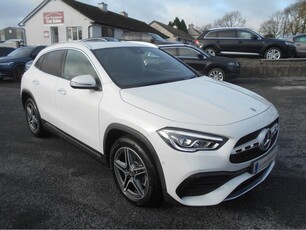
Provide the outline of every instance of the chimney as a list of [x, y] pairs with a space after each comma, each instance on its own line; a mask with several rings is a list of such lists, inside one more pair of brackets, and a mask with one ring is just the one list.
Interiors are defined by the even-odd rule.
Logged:
[[104, 12], [107, 12], [107, 4], [103, 2], [102, 3], [98, 3], [98, 8]]
[[121, 14], [121, 15], [125, 17], [128, 17], [128, 13], [124, 11], [123, 11], [119, 13]]

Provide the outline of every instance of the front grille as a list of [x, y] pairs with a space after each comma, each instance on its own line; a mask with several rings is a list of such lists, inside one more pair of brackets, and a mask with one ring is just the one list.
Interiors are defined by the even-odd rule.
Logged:
[[[278, 123], [278, 119], [277, 119], [269, 125], [263, 128], [249, 134], [239, 139], [236, 144], [230, 156], [230, 162], [233, 163], [241, 163], [249, 161], [254, 159], [265, 154], [267, 152], [274, 146], [277, 140], [278, 136], [279, 127]], [[270, 140], [269, 147], [265, 149], [262, 145], [264, 141], [266, 141], [265, 136], [264, 138], [260, 137], [260, 135], [263, 131], [267, 130], [266, 132], [270, 131], [271, 133], [271, 139], [268, 140]]]

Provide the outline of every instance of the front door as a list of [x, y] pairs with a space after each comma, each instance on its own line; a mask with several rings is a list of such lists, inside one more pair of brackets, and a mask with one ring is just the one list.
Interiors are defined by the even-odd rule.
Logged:
[[70, 86], [70, 80], [74, 77], [82, 75], [90, 75], [94, 77], [99, 85], [100, 81], [97, 74], [89, 60], [82, 51], [74, 50], [68, 50], [63, 71], [63, 77], [58, 80], [56, 88], [56, 94], [57, 114], [58, 118], [56, 126], [60, 129], [82, 142], [98, 151], [100, 150], [99, 120], [99, 105], [103, 95], [102, 90], [75, 89]]
[[51, 44], [58, 43], [59, 41], [58, 27], [50, 27], [51, 33]]

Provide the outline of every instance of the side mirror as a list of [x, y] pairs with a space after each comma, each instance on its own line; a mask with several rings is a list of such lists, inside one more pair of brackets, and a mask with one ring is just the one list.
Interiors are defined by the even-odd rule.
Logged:
[[257, 36], [253, 34], [251, 37], [252, 40], [258, 40], [258, 37]]
[[77, 89], [96, 89], [98, 88], [95, 80], [91, 75], [79, 75], [81, 76], [77, 76], [71, 79], [70, 84], [71, 87]]
[[198, 54], [197, 57], [202, 60], [203, 58], [204, 60], [204, 55], [202, 54]]

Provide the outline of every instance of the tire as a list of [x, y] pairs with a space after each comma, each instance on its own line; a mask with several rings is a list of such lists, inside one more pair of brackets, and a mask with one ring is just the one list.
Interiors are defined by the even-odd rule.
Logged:
[[40, 115], [37, 107], [36, 104], [32, 98], [28, 98], [26, 101], [25, 106], [26, 117], [28, 126], [32, 134], [37, 137], [41, 137], [45, 136], [46, 132], [43, 127], [42, 124]]
[[12, 74], [13, 80], [16, 82], [20, 82], [23, 74], [25, 71], [25, 67], [20, 65], [18, 66], [16, 66], [13, 71]]
[[280, 49], [275, 47], [270, 47], [272, 48], [267, 49], [264, 55], [265, 59], [272, 60], [277, 60], [281, 58], [282, 57], [282, 53]]
[[217, 53], [215, 49], [211, 47], [208, 47], [204, 49], [204, 51], [212, 56], [216, 56]]
[[223, 81], [227, 80], [226, 79], [226, 76], [224, 71], [222, 69], [218, 68], [214, 68], [210, 70], [209, 71], [207, 75], [212, 78], [216, 80]]
[[130, 135], [119, 138], [113, 145], [110, 154], [110, 167], [114, 177], [117, 186], [126, 199], [132, 203], [139, 206], [156, 206], [161, 200], [161, 188], [157, 172], [148, 154], [150, 154], [146, 148], [144, 148], [142, 144], [131, 136]]

